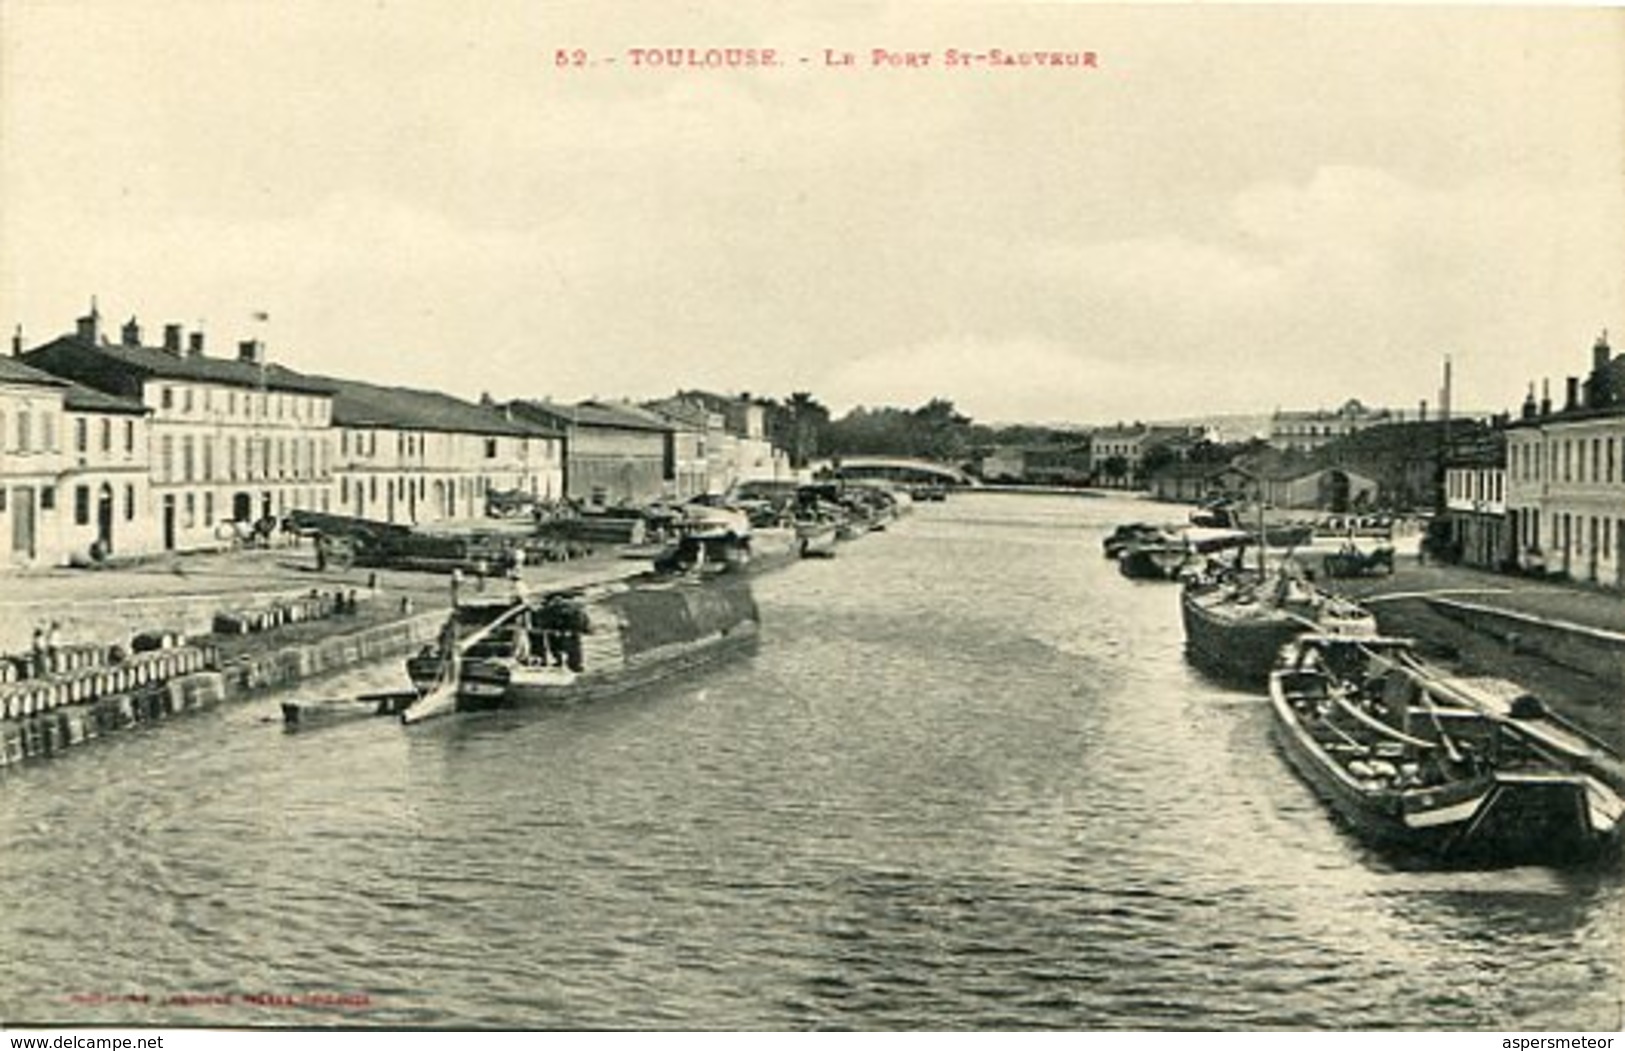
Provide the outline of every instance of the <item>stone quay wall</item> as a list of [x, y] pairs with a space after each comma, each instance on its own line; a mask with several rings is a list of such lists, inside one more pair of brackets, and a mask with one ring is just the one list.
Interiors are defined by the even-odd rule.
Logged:
[[1553, 663], [1587, 674], [1612, 685], [1625, 687], [1625, 634], [1527, 613], [1500, 609], [1456, 599], [1433, 597], [1428, 599], [1429, 605], [1441, 614], [1506, 643], [1514, 651], [1539, 656]]
[[215, 669], [188, 672], [159, 682], [139, 682], [125, 690], [87, 700], [76, 700], [71, 692], [53, 691], [41, 709], [0, 720], [0, 768], [48, 756], [131, 727], [164, 721], [230, 701], [240, 700], [406, 652], [436, 637], [446, 615], [441, 610], [406, 617], [342, 635], [333, 635], [310, 644], [276, 647], [234, 659]]

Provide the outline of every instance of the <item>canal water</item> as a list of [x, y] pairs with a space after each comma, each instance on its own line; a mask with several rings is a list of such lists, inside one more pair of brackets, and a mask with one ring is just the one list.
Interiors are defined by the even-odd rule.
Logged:
[[[923, 507], [891, 529], [757, 581], [765, 631], [758, 652], [712, 672], [585, 709], [461, 716], [408, 729], [385, 719], [285, 734], [270, 701], [239, 705], [88, 747], [0, 779], [0, 1021], [87, 1021], [187, 1025], [357, 1025], [663, 1028], [1618, 1028], [1623, 900], [1618, 873], [1522, 869], [1473, 874], [1397, 871], [1347, 837], [1271, 748], [1263, 698], [1208, 682], [1185, 664], [1174, 589], [1122, 579], [1099, 552], [1105, 530], [1150, 509], [1125, 500], [974, 494]], [[335, 695], [402, 682], [394, 661], [320, 688]]]

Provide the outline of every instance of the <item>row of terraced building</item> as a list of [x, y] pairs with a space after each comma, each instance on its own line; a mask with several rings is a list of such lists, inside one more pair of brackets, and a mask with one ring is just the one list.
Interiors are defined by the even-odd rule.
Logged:
[[95, 304], [72, 332], [27, 350], [19, 332], [10, 358], [0, 357], [0, 568], [62, 565], [221, 548], [258, 523], [306, 510], [424, 526], [480, 519], [498, 494], [542, 501], [570, 498], [583, 503], [636, 503], [722, 491], [736, 480], [782, 475], [788, 467], [763, 433], [761, 406], [752, 400], [695, 392], [645, 406], [592, 402], [568, 406], [541, 401], [473, 402], [436, 392], [295, 371], [269, 360], [263, 340], [242, 340], [228, 357], [209, 352], [203, 333], [166, 324], [161, 341], [149, 345], [134, 317], [110, 340]]

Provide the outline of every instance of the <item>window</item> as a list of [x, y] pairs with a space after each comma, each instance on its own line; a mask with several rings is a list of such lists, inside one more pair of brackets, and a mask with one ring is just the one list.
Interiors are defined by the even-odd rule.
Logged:
[[181, 449], [182, 475], [182, 481], [189, 482], [194, 481], [195, 471], [195, 445], [194, 438], [188, 435], [183, 437]]
[[348, 503], [349, 499], [349, 478], [341, 478], [340, 499], [340, 503]]
[[161, 389], [160, 403], [162, 408], [167, 410], [174, 408], [174, 388], [166, 386]]
[[17, 437], [16, 446], [19, 452], [30, 452], [32, 445], [32, 423], [30, 411], [25, 408], [20, 410], [17, 415]]
[[85, 485], [75, 486], [74, 497], [74, 520], [76, 525], [84, 526], [89, 524], [90, 518], [90, 488]]
[[54, 487], [46, 486], [40, 490], [40, 506], [42, 510], [54, 510], [56, 505], [56, 491]]
[[124, 491], [124, 516], [127, 521], [134, 520], [136, 513], [136, 490], [134, 484], [126, 484]]
[[498, 439], [494, 438], [487, 438], [485, 441], [485, 459], [495, 459], [498, 454]]
[[188, 492], [185, 497], [185, 511], [184, 522], [185, 528], [192, 529], [196, 527], [197, 521], [197, 515], [196, 494]]
[[205, 527], [211, 527], [214, 523], [214, 494], [211, 492], [204, 492], [204, 513], [203, 523]]
[[227, 437], [227, 474], [229, 479], [235, 481], [238, 476], [238, 440], [235, 434]]
[[[202, 439], [202, 476], [205, 481], [212, 481], [214, 477], [214, 438], [205, 435]], [[210, 516], [206, 514], [206, 524], [210, 524]]]
[[227, 414], [233, 416], [237, 414], [237, 396], [235, 391], [228, 391], [227, 398]]
[[188, 387], [183, 389], [183, 412], [187, 414], [193, 413], [194, 405], [194, 393], [192, 388]]
[[56, 423], [56, 417], [47, 411], [41, 414], [42, 432], [41, 451], [53, 451], [57, 449]]
[[125, 423], [124, 433], [125, 439], [125, 450], [126, 454], [133, 454], [135, 450], [135, 422], [128, 419]]
[[160, 458], [158, 476], [158, 480], [166, 483], [174, 480], [174, 437], [165, 434], [160, 441]]
[[99, 447], [101, 452], [105, 454], [112, 453], [112, 420], [104, 418], [100, 421], [99, 434]]

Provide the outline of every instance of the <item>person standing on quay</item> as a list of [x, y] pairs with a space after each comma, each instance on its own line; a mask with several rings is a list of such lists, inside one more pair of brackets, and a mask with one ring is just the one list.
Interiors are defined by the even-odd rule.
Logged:
[[59, 666], [61, 659], [60, 655], [62, 643], [60, 621], [51, 620], [45, 639], [46, 656], [50, 671], [54, 672], [60, 670]]

